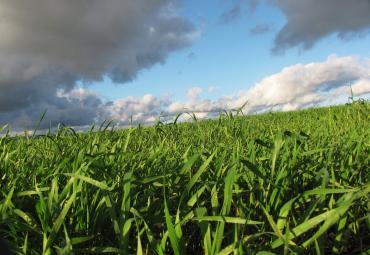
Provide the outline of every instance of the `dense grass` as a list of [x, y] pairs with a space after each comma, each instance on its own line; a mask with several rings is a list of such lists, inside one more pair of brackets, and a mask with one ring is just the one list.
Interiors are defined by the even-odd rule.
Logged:
[[12, 139], [8, 137], [0, 138], [0, 236], [9, 242], [13, 250], [20, 254], [85, 254], [90, 253], [151, 254], [351, 254], [365, 254], [370, 250], [369, 154], [370, 138], [369, 103], [356, 103], [351, 105], [283, 113], [273, 113], [247, 117], [223, 116], [216, 120], [135, 128], [125, 130], [76, 133], [67, 128], [59, 129], [56, 134], [33, 138]]

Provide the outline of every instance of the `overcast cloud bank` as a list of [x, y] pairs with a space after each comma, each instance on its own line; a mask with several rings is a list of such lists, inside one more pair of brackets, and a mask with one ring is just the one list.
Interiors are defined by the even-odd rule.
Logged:
[[170, 53], [191, 45], [198, 32], [190, 22], [176, 14], [176, 0], [155, 0], [151, 1], [141, 0], [130, 1], [114, 0], [95, 1], [75, 0], [34, 0], [30, 1], [16, 0], [1, 0], [0, 5], [0, 123], [10, 123], [14, 126], [32, 128], [40, 113], [47, 109], [48, 113], [45, 120], [46, 125], [54, 125], [58, 122], [63, 122], [69, 125], [86, 125], [103, 116], [100, 108], [109, 108], [97, 96], [91, 94], [76, 98], [72, 95], [80, 81], [86, 84], [97, 81], [108, 75], [115, 83], [124, 83], [135, 78], [140, 71], [159, 63], [163, 63]]

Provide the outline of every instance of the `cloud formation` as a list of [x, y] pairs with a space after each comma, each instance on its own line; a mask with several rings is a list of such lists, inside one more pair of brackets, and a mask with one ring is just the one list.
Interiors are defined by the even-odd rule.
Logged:
[[[197, 36], [197, 32], [190, 22], [176, 15], [176, 0], [155, 0], [151, 1], [141, 0], [107, 0], [103, 1], [89, 0], [34, 0], [30, 1], [16, 0], [1, 0], [0, 8], [0, 123], [9, 122], [15, 123], [31, 123], [45, 108], [53, 112], [55, 118], [73, 124], [78, 113], [85, 116], [86, 122], [91, 122], [98, 116], [91, 111], [90, 101], [68, 99], [57, 94], [59, 90], [67, 93], [73, 90], [78, 82], [82, 81], [86, 84], [99, 80], [108, 75], [114, 82], [123, 83], [134, 79], [140, 71], [159, 63], [163, 63], [169, 54], [190, 45], [193, 39]], [[69, 113], [76, 110], [75, 114]]]
[[189, 89], [188, 89], [187, 93], [187, 97], [189, 101], [197, 101], [199, 99], [199, 95], [203, 92], [203, 89], [199, 87], [193, 87]]
[[310, 49], [320, 40], [330, 35], [334, 34], [343, 39], [347, 39], [368, 34], [370, 31], [370, 0], [307, 0], [303, 1], [291, 0], [270, 0], [270, 3], [277, 6], [283, 13], [287, 20], [286, 24], [278, 33], [274, 41], [274, 46], [272, 50], [275, 53], [280, 53], [292, 47], [299, 47], [303, 49]]
[[264, 34], [270, 32], [272, 28], [271, 27], [270, 25], [266, 24], [258, 24], [255, 26], [251, 29], [250, 28], [250, 33], [253, 35], [259, 35]]
[[142, 123], [150, 123], [160, 116], [174, 116], [179, 113], [184, 113], [188, 112], [196, 114], [197, 118], [205, 118], [212, 117], [225, 110], [230, 110], [240, 108], [244, 103], [249, 102], [244, 109], [244, 113], [249, 113], [262, 112], [270, 109], [284, 111], [290, 111], [328, 103], [339, 98], [345, 99], [350, 96], [350, 84], [355, 96], [365, 96], [370, 94], [370, 63], [368, 59], [358, 59], [352, 56], [340, 57], [333, 55], [328, 57], [325, 61], [305, 64], [299, 64], [283, 68], [280, 72], [266, 77], [254, 85], [252, 88], [241, 91], [234, 96], [222, 97], [216, 100], [202, 99], [199, 96], [203, 93], [210, 93], [199, 87], [194, 87], [189, 89], [187, 93], [189, 99], [184, 102], [176, 101], [172, 101], [168, 98], [158, 98], [151, 95], [146, 95], [141, 98], [128, 98], [114, 102], [111, 109], [115, 109], [112, 116], [126, 124], [130, 116], [125, 109], [130, 109], [129, 112], [134, 114], [136, 121]]
[[148, 123], [153, 123], [158, 117], [162, 115], [167, 108], [169, 104], [169, 99], [165, 97], [161, 98], [156, 97], [150, 94], [147, 94], [142, 97], [128, 97], [118, 100], [114, 102], [110, 105], [105, 108], [105, 116], [111, 119], [118, 121], [120, 124], [125, 125], [130, 124], [132, 120], [134, 124], [141, 123], [143, 124]]
[[[188, 91], [188, 100], [184, 102], [176, 102], [167, 97], [157, 97], [148, 94], [141, 97], [129, 97], [107, 103], [87, 88], [80, 88], [76, 85], [81, 82], [86, 85], [107, 76], [117, 83], [124, 83], [133, 79], [143, 70], [164, 62], [170, 53], [188, 47], [197, 35], [197, 31], [189, 21], [176, 15], [177, 0], [107, 0], [103, 1], [91, 0], [0, 0], [0, 124], [8, 123], [20, 129], [34, 127], [43, 111], [48, 110], [42, 127], [54, 126], [60, 122], [74, 126], [88, 125], [95, 121], [110, 119], [118, 120], [122, 124], [128, 124], [132, 120], [136, 122], [151, 123], [161, 114], [170, 116], [185, 111], [197, 112], [202, 117], [212, 116], [215, 112], [239, 107], [248, 101], [248, 112], [260, 111], [274, 107], [281, 110], [291, 110], [323, 103], [335, 97], [348, 93], [348, 84], [351, 83], [355, 94], [364, 95], [370, 92], [369, 61], [364, 61], [351, 57], [340, 57], [332, 56], [322, 63], [300, 64], [285, 68], [279, 73], [266, 77], [249, 90], [240, 91], [237, 96], [222, 97], [216, 100], [201, 99], [200, 94], [207, 93], [207, 89], [193, 88]], [[370, 2], [366, 0], [316, 0], [304, 1], [282, 0], [270, 1], [280, 8], [287, 18], [287, 23], [275, 39], [274, 52], [280, 52], [292, 47], [311, 48], [319, 39], [334, 33], [343, 39], [353, 35], [357, 36], [367, 32], [370, 26]], [[234, 6], [225, 14], [226, 19], [232, 20], [239, 17], [244, 9], [253, 10], [259, 0], [234, 0]], [[254, 32], [259, 32], [265, 28], [256, 26]]]
[[[270, 4], [279, 8], [282, 12], [286, 19], [286, 23], [277, 34], [274, 40], [272, 50], [274, 54], [284, 53], [288, 49], [296, 47], [306, 50], [311, 48], [319, 41], [330, 35], [335, 35], [344, 40], [349, 40], [355, 37], [367, 36], [370, 32], [370, 0], [306, 0], [302, 1], [292, 0], [267, 0]], [[238, 19], [245, 13], [244, 9], [254, 10], [262, 0], [239, 0], [234, 2], [233, 6], [222, 14], [220, 20], [225, 23], [229, 23]], [[257, 25], [249, 31], [253, 34], [258, 34], [271, 31], [266, 26]]]
[[222, 23], [226, 24], [236, 20], [237, 19], [241, 17], [242, 13], [242, 7], [240, 3], [238, 2], [229, 10], [225, 11], [220, 17], [220, 23]]
[[219, 18], [219, 23], [223, 24], [227, 24], [237, 20], [242, 17], [245, 9], [250, 12], [254, 11], [256, 8], [258, 4], [259, 0], [235, 0], [232, 2], [234, 2], [230, 9], [227, 10], [222, 13]]
[[[0, 112], [0, 124], [10, 124], [14, 130], [20, 131], [24, 129], [34, 129], [40, 118], [42, 113], [46, 110], [46, 114], [41, 124], [41, 128], [45, 128], [54, 127], [60, 123], [63, 123], [70, 126], [80, 126], [91, 125], [94, 121], [104, 117], [105, 112], [104, 105], [100, 98], [92, 92], [85, 90], [80, 91], [78, 90], [72, 90], [67, 93], [60, 90], [56, 92], [56, 95], [53, 94], [49, 95], [45, 94], [46, 98], [35, 103], [31, 103], [26, 107], [20, 109], [18, 108], [12, 111], [4, 111]], [[25, 98], [28, 98], [25, 93]]]
[[251, 108], [265, 108], [276, 107], [283, 110], [286, 108], [297, 109], [322, 103], [332, 99], [331, 93], [338, 88], [347, 87], [352, 84], [354, 86], [367, 87], [370, 83], [370, 70], [367, 61], [357, 59], [351, 56], [347, 57], [338, 57], [333, 55], [328, 57], [326, 61], [322, 62], [305, 64], [299, 64], [284, 68], [279, 73], [266, 77], [249, 90], [242, 92], [238, 104], [248, 99]]

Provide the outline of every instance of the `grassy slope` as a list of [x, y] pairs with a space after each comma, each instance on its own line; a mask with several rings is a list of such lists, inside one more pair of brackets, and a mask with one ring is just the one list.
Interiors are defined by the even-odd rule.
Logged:
[[369, 240], [369, 175], [370, 107], [368, 103], [352, 105], [245, 117], [225, 117], [215, 120], [122, 130], [76, 134], [67, 129], [59, 130], [58, 134], [37, 139], [19, 139], [0, 138], [0, 235], [10, 242], [15, 250], [29, 254], [68, 254], [72, 250], [79, 255], [89, 252], [135, 253], [182, 254], [215, 254], [220, 253], [254, 254], [260, 251], [269, 251], [278, 254], [300, 253], [305, 254], [364, 252], [370, 248], [365, 239]]

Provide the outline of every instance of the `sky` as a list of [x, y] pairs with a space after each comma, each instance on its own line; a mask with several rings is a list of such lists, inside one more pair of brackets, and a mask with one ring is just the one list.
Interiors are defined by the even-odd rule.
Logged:
[[8, 123], [13, 130], [33, 129], [45, 111], [42, 128], [54, 127], [61, 123], [75, 127], [83, 127], [106, 120], [114, 120], [117, 124], [126, 125], [132, 121], [136, 124], [151, 124], [160, 117], [169, 118], [185, 112], [193, 112], [200, 118], [209, 118], [221, 111], [243, 107], [244, 114], [252, 114], [268, 111], [289, 111], [318, 106], [346, 103], [350, 95], [350, 86], [356, 98], [370, 99], [370, 0], [204, 0], [200, 1], [192, 0], [72, 0], [0, 0], [0, 127]]

